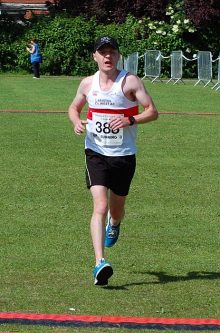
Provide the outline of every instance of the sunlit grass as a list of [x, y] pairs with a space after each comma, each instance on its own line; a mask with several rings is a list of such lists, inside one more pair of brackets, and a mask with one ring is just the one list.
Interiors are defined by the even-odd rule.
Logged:
[[[89, 221], [92, 209], [91, 199], [84, 180], [84, 137], [75, 137], [66, 114], [34, 114], [0, 113], [1, 164], [1, 213], [0, 226], [1, 230], [0, 265], [1, 276], [0, 295], [0, 311], [38, 313], [72, 313], [70, 308], [75, 308], [74, 314], [84, 314], [123, 316], [213, 318], [220, 318], [218, 295], [220, 279], [219, 262], [219, 198], [220, 182], [219, 171], [220, 159], [219, 154], [220, 116], [181, 116], [161, 115], [156, 122], [139, 126], [137, 165], [137, 170], [127, 202], [126, 217], [122, 225], [120, 240], [115, 247], [106, 250], [106, 257], [112, 264], [115, 272], [107, 288], [100, 288], [93, 285], [92, 271], [94, 263], [93, 251], [89, 231]], [[125, 329], [101, 328], [52, 328], [36, 326], [2, 325], [0, 331], [56, 333], [83, 332], [131, 332]], [[159, 100], [159, 90], [180, 91], [181, 87], [170, 87], [162, 85], [152, 85], [148, 84], [149, 90], [155, 97], [157, 104], [163, 102]], [[40, 103], [42, 109], [56, 110], [58, 100], [64, 100], [64, 95], [53, 95], [55, 100], [47, 104], [43, 97]], [[51, 82], [51, 90], [59, 85], [69, 87], [76, 81], [67, 79], [54, 79], [48, 78]], [[180, 110], [183, 104], [179, 98], [179, 106], [174, 107]], [[16, 89], [11, 97], [20, 95]], [[166, 111], [166, 103], [159, 108]], [[11, 106], [17, 107], [16, 98]], [[203, 87], [194, 88], [204, 92]], [[27, 99], [32, 100], [28, 93]]]

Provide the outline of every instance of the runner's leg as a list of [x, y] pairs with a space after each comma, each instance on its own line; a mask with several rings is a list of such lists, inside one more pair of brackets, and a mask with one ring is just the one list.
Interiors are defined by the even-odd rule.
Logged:
[[126, 196], [121, 196], [117, 195], [111, 191], [110, 190], [109, 205], [110, 212], [111, 218], [111, 224], [114, 225], [118, 225], [123, 218], [125, 213], [125, 206]]
[[95, 185], [90, 188], [91, 193], [93, 198], [93, 212], [91, 220], [90, 229], [91, 227], [91, 235], [95, 254], [96, 262], [96, 264], [99, 264], [99, 260], [104, 257], [104, 250], [105, 228], [105, 222], [108, 210], [108, 191], [106, 187], [99, 185]]

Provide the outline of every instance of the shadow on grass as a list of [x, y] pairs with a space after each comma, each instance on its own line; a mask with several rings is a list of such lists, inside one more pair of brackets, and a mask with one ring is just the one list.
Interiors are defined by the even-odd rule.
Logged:
[[187, 275], [181, 275], [177, 276], [173, 275], [170, 275], [165, 272], [155, 272], [148, 271], [144, 272], [137, 272], [140, 274], [155, 276], [158, 280], [154, 281], [133, 282], [119, 286], [109, 286], [105, 288], [107, 289], [124, 290], [129, 289], [126, 287], [133, 286], [143, 285], [160, 284], [164, 284], [176, 282], [185, 282], [195, 280], [211, 280], [220, 279], [220, 272], [203, 272], [205, 271], [197, 272], [195, 271], [187, 273]]
[[147, 271], [149, 272], [140, 272], [143, 274], [147, 274], [152, 275], [158, 278], [158, 281], [151, 282], [151, 283], [156, 284], [164, 283], [177, 282], [185, 281], [198, 280], [207, 280], [220, 279], [220, 272], [203, 272], [205, 271], [197, 272], [195, 271], [187, 273], [187, 275], [183, 276], [185, 275], [181, 276], [169, 275], [164, 272], [151, 272]]

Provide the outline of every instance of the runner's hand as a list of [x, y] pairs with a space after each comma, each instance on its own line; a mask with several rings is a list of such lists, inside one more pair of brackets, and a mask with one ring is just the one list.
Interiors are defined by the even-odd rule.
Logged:
[[110, 128], [113, 130], [116, 130], [130, 125], [130, 122], [127, 117], [115, 117], [113, 118], [109, 121]]
[[89, 123], [85, 120], [79, 120], [75, 125], [74, 130], [75, 134], [80, 135], [84, 132], [86, 128], [86, 124]]

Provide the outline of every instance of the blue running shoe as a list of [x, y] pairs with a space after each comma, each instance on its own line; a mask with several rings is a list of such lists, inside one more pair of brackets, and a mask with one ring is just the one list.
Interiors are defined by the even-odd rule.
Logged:
[[100, 285], [105, 286], [103, 285], [108, 285], [108, 280], [113, 274], [113, 270], [110, 264], [108, 263], [103, 259], [101, 259], [99, 265], [95, 266], [93, 273], [94, 279], [95, 279], [94, 282], [95, 285]]
[[117, 241], [119, 236], [120, 230], [120, 223], [116, 226], [111, 225], [111, 217], [109, 213], [108, 215], [108, 222], [106, 228], [105, 243], [105, 247], [112, 247]]

